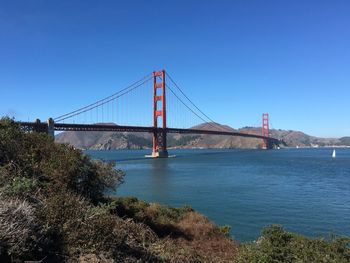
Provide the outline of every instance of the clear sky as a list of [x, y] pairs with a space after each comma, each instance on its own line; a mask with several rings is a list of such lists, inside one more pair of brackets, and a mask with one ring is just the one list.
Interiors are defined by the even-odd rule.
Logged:
[[200, 108], [216, 121], [236, 128], [255, 124], [263, 112], [269, 112], [274, 128], [301, 130], [311, 135], [333, 137], [350, 136], [350, 1], [331, 0], [241, 1], [98, 1], [58, 0], [54, 1], [38, 0], [0, 0], [0, 115], [7, 114], [23, 120], [45, 119], [62, 114], [108, 95], [154, 70], [165, 68]]

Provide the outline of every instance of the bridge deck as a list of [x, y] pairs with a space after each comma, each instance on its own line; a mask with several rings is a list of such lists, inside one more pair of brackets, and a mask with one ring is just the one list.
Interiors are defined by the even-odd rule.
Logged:
[[[137, 126], [121, 126], [117, 125], [97, 124], [78, 124], [58, 123], [54, 123], [54, 131], [98, 131], [121, 132], [146, 132], [150, 133], [157, 132], [162, 132], [164, 128], [160, 128]], [[194, 134], [224, 135], [231, 136], [238, 136], [243, 137], [264, 139], [268, 140], [273, 143], [278, 143], [281, 142], [277, 139], [260, 135], [237, 132], [231, 131], [220, 131], [210, 130], [192, 129], [170, 128], [165, 128], [166, 133]], [[42, 129], [48, 125], [45, 123], [20, 122], [20, 126], [28, 128], [27, 129], [31, 127], [35, 130], [43, 126]]]

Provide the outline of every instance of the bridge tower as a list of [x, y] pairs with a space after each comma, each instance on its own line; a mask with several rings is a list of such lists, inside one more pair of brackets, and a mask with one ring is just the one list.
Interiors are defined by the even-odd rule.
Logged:
[[[267, 137], [269, 137], [269, 117], [268, 113], [263, 113], [262, 116], [262, 136]], [[265, 149], [270, 149], [271, 147], [270, 143], [268, 139], [263, 139], [263, 143], [262, 148]]]
[[[154, 71], [153, 74], [153, 125], [154, 129], [153, 136], [153, 144], [152, 157], [161, 157], [165, 158], [168, 157], [167, 146], [166, 123], [166, 95], [165, 88], [166, 90], [165, 81], [165, 69], [160, 71]], [[161, 117], [162, 123], [161, 127], [158, 126], [158, 117]]]
[[56, 137], [54, 135], [54, 122], [53, 118], [49, 118], [47, 121], [47, 134], [51, 136], [52, 138]]

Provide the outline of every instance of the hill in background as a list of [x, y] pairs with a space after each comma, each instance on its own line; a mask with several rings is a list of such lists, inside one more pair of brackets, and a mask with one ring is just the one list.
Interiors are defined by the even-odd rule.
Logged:
[[[152, 135], [148, 133], [118, 132], [102, 132], [96, 131], [94, 132], [70, 131], [68, 132], [63, 132], [57, 135], [55, 140], [59, 143], [67, 143], [72, 145], [77, 148], [84, 149], [108, 150], [115, 149], [148, 149], [152, 147]], [[233, 148], [252, 149], [261, 147], [261, 139], [247, 138], [233, 136], [211, 135], [202, 135], [168, 134], [168, 148]], [[299, 131], [274, 129], [270, 130], [270, 136], [284, 141], [286, 147], [308, 147], [341, 146], [350, 146], [350, 137], [334, 138], [322, 138], [311, 136]], [[225, 131], [235, 131], [253, 134], [261, 134], [261, 128], [253, 127], [244, 127], [239, 129], [235, 129], [230, 126], [210, 123], [204, 123], [190, 128], [196, 129], [211, 130], [217, 129]], [[110, 125], [115, 125], [117, 124], [107, 123]]]

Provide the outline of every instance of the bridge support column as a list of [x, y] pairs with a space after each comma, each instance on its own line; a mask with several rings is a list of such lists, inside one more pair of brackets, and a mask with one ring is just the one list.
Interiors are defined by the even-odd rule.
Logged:
[[33, 127], [33, 131], [36, 132], [43, 132], [42, 129], [41, 123], [40, 119], [36, 119], [34, 123], [35, 123]]
[[54, 120], [51, 118], [50, 117], [47, 121], [47, 131], [48, 135], [49, 135], [54, 138]]
[[267, 139], [263, 139], [262, 148], [263, 149], [272, 149], [272, 144], [268, 138], [269, 136], [269, 117], [268, 113], [263, 113], [262, 116], [262, 136], [267, 137]]
[[[153, 125], [154, 129], [153, 136], [153, 147], [151, 156], [157, 158], [161, 157], [164, 158], [168, 157], [167, 146], [166, 121], [166, 97], [165, 88], [166, 90], [165, 81], [165, 70], [157, 71], [153, 72]], [[158, 117], [162, 117], [162, 128], [158, 128]]]
[[166, 142], [166, 132], [163, 132], [163, 130], [155, 132], [154, 131], [153, 138], [153, 142], [152, 157], [157, 158], [167, 158], [168, 156], [168, 154]]

